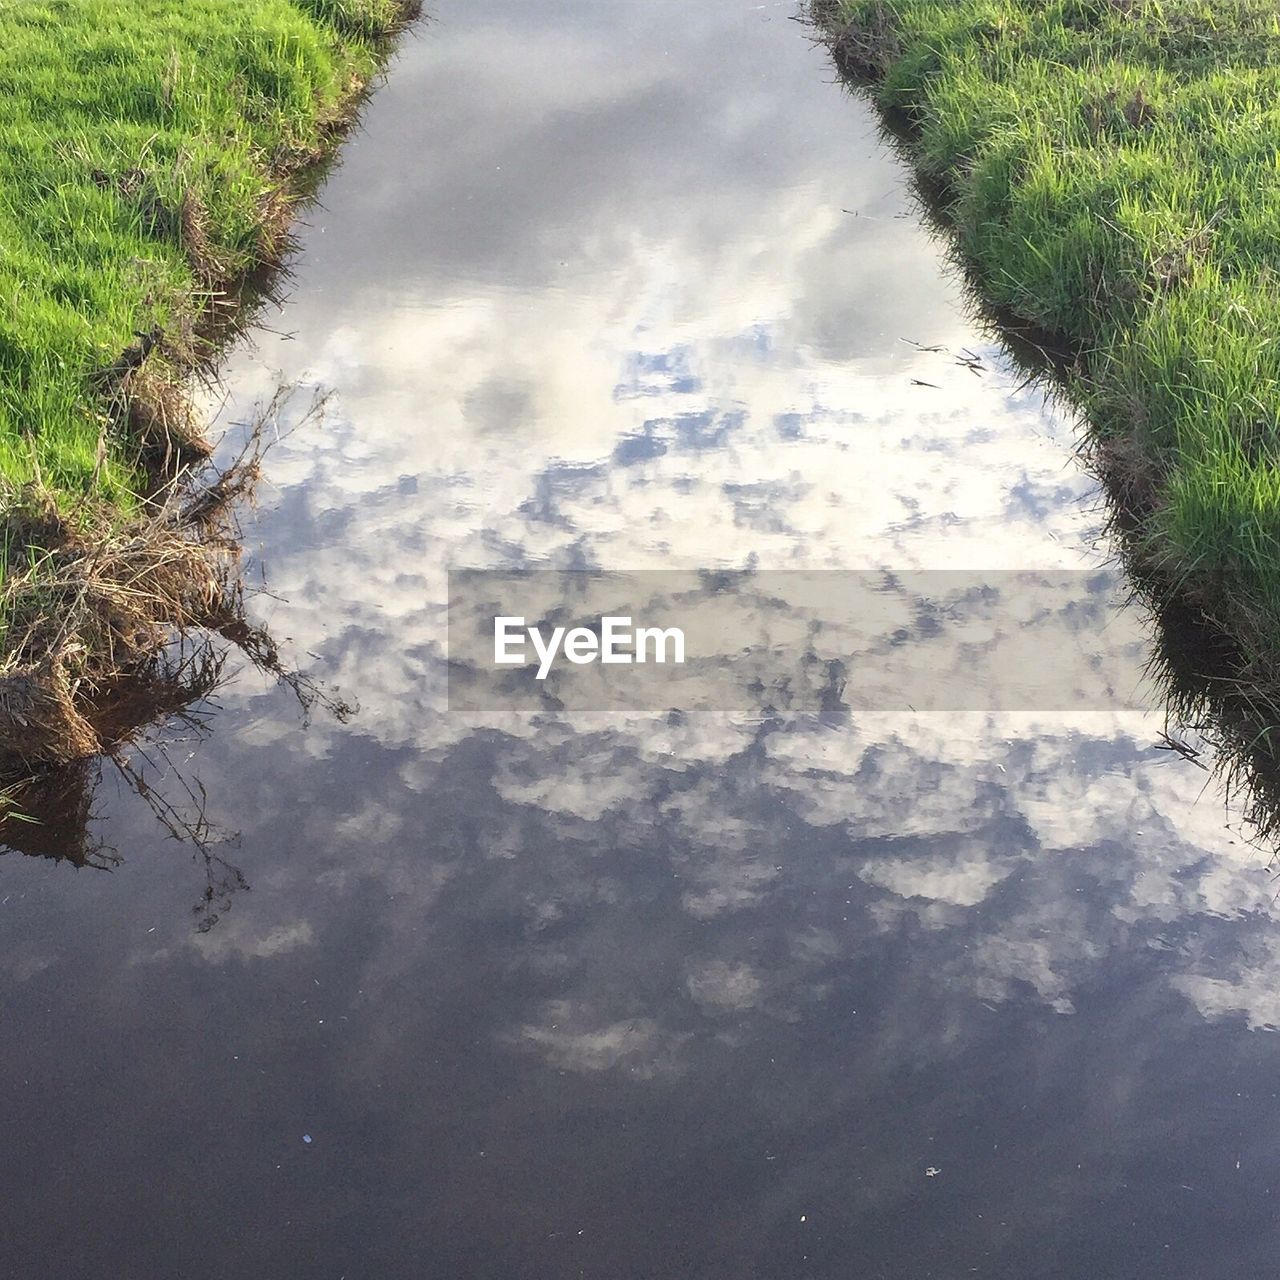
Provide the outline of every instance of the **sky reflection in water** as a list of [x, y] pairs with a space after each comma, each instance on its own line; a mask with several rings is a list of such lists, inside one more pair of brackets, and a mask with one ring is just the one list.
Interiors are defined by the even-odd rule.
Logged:
[[250, 882], [206, 932], [192, 926], [203, 865], [115, 781], [100, 786], [93, 831], [126, 859], [113, 875], [15, 855], [1, 861], [8, 1115], [3, 1199], [10, 1272], [18, 1276], [1171, 1276], [1262, 1274], [1273, 1255], [1279, 950], [1273, 883], [1198, 771], [1154, 749], [1161, 719], [1144, 711], [875, 713], [824, 719], [782, 707], [723, 717], [537, 712], [496, 703], [462, 717], [444, 709], [446, 568], [1076, 570], [1104, 563], [1099, 502], [1069, 455], [1073, 432], [973, 326], [865, 105], [846, 96], [785, 5], [443, 2], [406, 47], [308, 221], [289, 305], [230, 365], [231, 418], [288, 378], [337, 392], [328, 417], [281, 440], [246, 531], [270, 590], [256, 610], [361, 710], [346, 726], [321, 715], [305, 728], [290, 697], [246, 670], [224, 693], [211, 737], [169, 749], [238, 841], [219, 850]]

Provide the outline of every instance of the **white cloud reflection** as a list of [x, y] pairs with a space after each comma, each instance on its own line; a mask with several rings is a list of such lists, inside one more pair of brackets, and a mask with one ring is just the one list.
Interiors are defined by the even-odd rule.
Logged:
[[[269, 394], [280, 374], [338, 392], [326, 424], [290, 434], [271, 454], [263, 509], [250, 526], [274, 594], [259, 610], [363, 710], [349, 729], [318, 722], [288, 749], [318, 763], [362, 738], [395, 760], [391, 784], [430, 806], [452, 761], [471, 750], [491, 759], [492, 832], [477, 862], [433, 816], [391, 819], [373, 801], [337, 822], [315, 865], [286, 873], [341, 895], [372, 879], [392, 886], [383, 954], [369, 957], [366, 986], [406, 972], [439, 895], [483, 866], [499, 878], [490, 893], [528, 928], [515, 966], [560, 975], [561, 996], [515, 1013], [504, 1035], [560, 1070], [656, 1076], [676, 1069], [698, 1022], [792, 1016], [876, 940], [923, 928], [940, 982], [990, 1004], [1029, 996], [1064, 1014], [1111, 959], [1169, 925], [1225, 918], [1265, 944], [1262, 966], [1205, 977], [1190, 949], [1168, 980], [1209, 1017], [1240, 1010], [1255, 1026], [1277, 1021], [1266, 976], [1277, 934], [1258, 855], [1228, 830], [1216, 792], [1201, 800], [1189, 766], [1156, 761], [1157, 720], [1138, 712], [1020, 715], [862, 715], [840, 725], [784, 713], [765, 733], [759, 720], [537, 713], [499, 704], [462, 718], [443, 709], [447, 567], [1047, 569], [1098, 565], [1099, 500], [1071, 457], [1072, 426], [1047, 409], [972, 322], [910, 200], [866, 109], [826, 84], [822, 54], [778, 62], [775, 30], [745, 28], [739, 56], [769, 70], [756, 104], [727, 95], [704, 72], [717, 29], [694, 12], [668, 59], [637, 59], [620, 75], [616, 50], [631, 16], [620, 6], [594, 20], [515, 31], [477, 11], [465, 33], [417, 45], [372, 106], [365, 137], [330, 182], [304, 242], [287, 343], [264, 335], [232, 364], [234, 409]], [[638, 846], [672, 889], [662, 928], [632, 938], [641, 967], [692, 945], [680, 922], [736, 929], [645, 1002], [590, 920], [627, 897]], [[276, 705], [266, 696], [245, 741], [284, 749]], [[763, 933], [784, 957], [768, 975], [753, 949]], [[980, 377], [954, 359], [962, 348], [982, 357]], [[1033, 642], [1017, 660], [1031, 666], [1045, 657]]]

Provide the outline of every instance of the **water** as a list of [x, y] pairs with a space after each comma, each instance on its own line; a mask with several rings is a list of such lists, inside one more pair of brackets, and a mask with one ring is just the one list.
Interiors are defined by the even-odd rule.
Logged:
[[[0, 860], [3, 1274], [16, 1277], [955, 1277], [1222, 1277], [1269, 1272], [1276, 1246], [1279, 934], [1269, 873], [1196, 767], [1156, 750], [1159, 711], [1092, 703], [1077, 711], [811, 712], [677, 716], [445, 706], [446, 568], [1081, 570], [1105, 559], [1100, 501], [1071, 458], [1072, 433], [974, 324], [874, 119], [780, 5], [439, 0], [436, 22], [413, 34], [307, 219], [288, 305], [229, 364], [230, 420], [285, 378], [336, 392], [323, 425], [305, 422], [275, 448], [245, 537], [267, 590], [252, 605], [311, 672], [361, 705], [346, 724], [243, 667], [208, 708], [206, 733], [171, 724], [133, 762], [157, 788], [149, 804], [107, 768], [86, 825], [93, 866], [13, 854]], [[207, 849], [165, 836], [202, 817], [229, 838]]]

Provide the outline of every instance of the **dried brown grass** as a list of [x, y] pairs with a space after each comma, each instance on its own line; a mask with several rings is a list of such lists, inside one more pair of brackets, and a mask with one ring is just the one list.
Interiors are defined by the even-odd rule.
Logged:
[[261, 432], [255, 432], [245, 450], [230, 465], [194, 478], [186, 473], [156, 494], [142, 514], [124, 519], [111, 505], [88, 500], [65, 512], [35, 484], [0, 497], [6, 512], [3, 534], [11, 548], [26, 548], [26, 557], [9, 553], [10, 572], [0, 588], [0, 616], [6, 627], [6, 647], [0, 663], [0, 774], [10, 775], [42, 766], [63, 764], [110, 748], [114, 710], [132, 682], [144, 676], [154, 684], [163, 666], [160, 657], [174, 642], [198, 633], [213, 633], [243, 621], [239, 541], [233, 505], [251, 495], [261, 466]]

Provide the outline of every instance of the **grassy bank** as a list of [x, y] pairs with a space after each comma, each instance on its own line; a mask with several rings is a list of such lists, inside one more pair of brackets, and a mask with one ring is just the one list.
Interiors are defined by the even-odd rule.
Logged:
[[[71, 699], [90, 700], [105, 678], [145, 655], [168, 625], [196, 621], [213, 580], [194, 570], [210, 510], [170, 486], [154, 501], [158, 478], [172, 479], [202, 449], [182, 377], [212, 353], [217, 319], [234, 308], [237, 280], [282, 255], [291, 201], [290, 178], [324, 154], [411, 7], [397, 0], [0, 0], [0, 508], [4, 517], [0, 559], [0, 755], [33, 710], [16, 694], [51, 679]], [[98, 596], [105, 547], [127, 552], [116, 567], [125, 576]]]
[[872, 77], [880, 104], [906, 113], [915, 128], [915, 163], [939, 187], [965, 261], [987, 300], [1067, 340], [1078, 357], [1070, 392], [1088, 416], [1097, 465], [1134, 518], [1141, 555], [1230, 634], [1262, 699], [1280, 690], [1280, 121], [1280, 21], [1273, 3], [1258, 0], [816, 0], [815, 12], [841, 58]]

